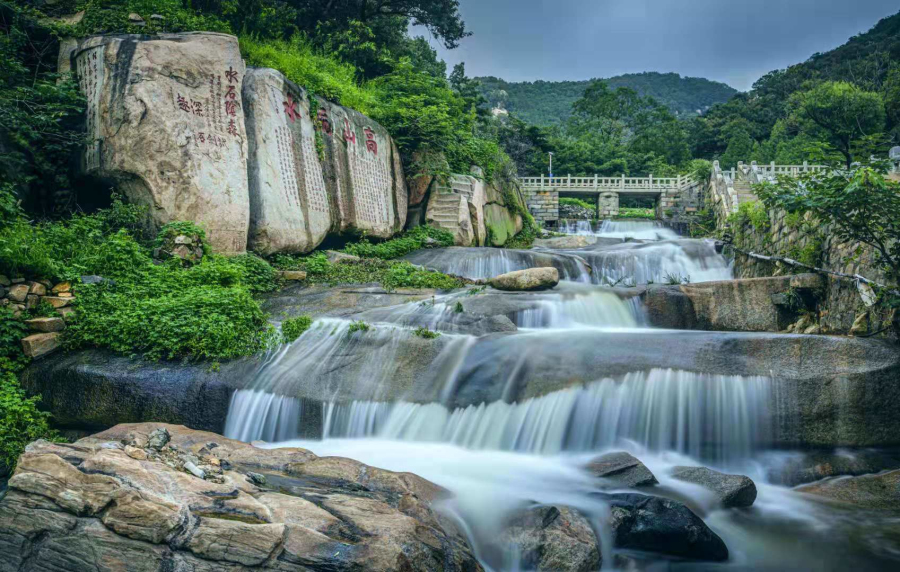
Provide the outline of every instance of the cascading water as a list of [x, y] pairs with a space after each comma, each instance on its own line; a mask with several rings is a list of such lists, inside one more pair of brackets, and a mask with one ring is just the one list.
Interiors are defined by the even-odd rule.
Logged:
[[593, 278], [594, 283], [613, 285], [626, 282], [638, 284], [718, 281], [731, 279], [733, 275], [731, 264], [721, 255], [716, 252], [713, 244], [707, 241], [691, 240], [680, 240], [646, 243], [627, 243], [601, 250], [589, 251], [580, 253], [594, 269]]
[[598, 223], [582, 220], [561, 220], [559, 224], [559, 232], [567, 234], [599, 236], [597, 237], [645, 240], [669, 240], [681, 238], [676, 232], [660, 223], [654, 221], [604, 220]]

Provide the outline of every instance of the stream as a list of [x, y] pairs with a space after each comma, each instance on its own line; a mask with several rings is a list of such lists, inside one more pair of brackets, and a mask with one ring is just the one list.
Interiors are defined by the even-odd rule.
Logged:
[[[476, 279], [536, 266], [556, 265], [564, 282], [552, 291], [523, 296], [470, 290], [437, 296], [433, 300], [365, 310], [355, 317], [374, 325], [370, 332], [352, 332], [353, 319], [321, 318], [294, 343], [268, 356], [250, 386], [233, 394], [224, 434], [243, 441], [266, 441], [265, 447], [304, 447], [321, 456], [344, 456], [381, 468], [415, 473], [450, 490], [455, 496], [440, 507], [461, 524], [485, 569], [524, 570], [516, 551], [496, 543], [508, 514], [534, 503], [575, 507], [587, 517], [599, 538], [604, 570], [849, 570], [896, 569], [900, 564], [900, 516], [832, 505], [778, 483], [771, 476], [803, 454], [772, 446], [779, 419], [779, 381], [775, 371], [692, 370], [694, 352], [709, 352], [709, 343], [741, 338], [739, 334], [686, 332], [648, 328], [639, 299], [605, 287], [672, 281], [700, 282], [733, 278], [731, 264], [707, 241], [684, 239], [653, 222], [604, 222], [597, 227], [583, 221], [560, 227], [568, 234], [597, 237], [597, 245], [577, 249], [517, 251], [452, 248], [420, 251], [410, 257], [420, 265]], [[727, 544], [730, 559], [721, 563], [700, 563], [614, 548], [606, 517], [611, 507], [597, 493], [598, 479], [585, 470], [589, 461], [604, 452], [624, 450], [641, 460], [660, 481], [652, 492], [687, 504]], [[750, 509], [722, 509], [709, 491], [669, 476], [677, 465], [700, 465], [751, 477], [759, 494]], [[479, 303], [503, 306], [497, 314], [515, 324], [515, 331], [487, 330], [465, 310]], [[364, 339], [369, 344], [363, 367], [337, 367], [336, 362]], [[442, 334], [432, 341], [420, 339], [413, 330], [424, 326]], [[581, 359], [604, 351], [616, 355], [619, 361]], [[633, 361], [616, 348], [634, 347]], [[401, 373], [412, 366], [412, 380]]]

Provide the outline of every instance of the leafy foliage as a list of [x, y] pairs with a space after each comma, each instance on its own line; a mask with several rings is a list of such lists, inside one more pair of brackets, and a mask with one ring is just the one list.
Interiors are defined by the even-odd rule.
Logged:
[[297, 317], [284, 320], [281, 324], [281, 332], [283, 337], [286, 342], [293, 342], [311, 327], [312, 323], [312, 319], [309, 316], [303, 315]]
[[41, 396], [28, 398], [19, 384], [15, 374], [0, 370], [0, 474], [4, 468], [10, 472], [14, 469], [18, 458], [28, 444], [38, 439], [56, 439], [56, 433], [50, 429], [48, 422], [50, 415], [36, 408]]
[[441, 334], [433, 331], [428, 328], [423, 326], [418, 328], [414, 331], [414, 335], [421, 337], [425, 339], [434, 339], [440, 336]]
[[295, 257], [284, 255], [276, 256], [274, 262], [277, 267], [287, 270], [306, 270], [310, 283], [323, 283], [331, 285], [379, 283], [388, 291], [399, 288], [419, 288], [450, 289], [462, 287], [465, 281], [441, 273], [420, 269], [405, 261], [391, 261], [379, 259], [363, 259], [357, 262], [347, 261], [337, 264], [330, 263], [322, 252], [306, 257]]
[[446, 231], [426, 226], [418, 226], [400, 236], [374, 245], [365, 239], [346, 246], [343, 252], [363, 258], [372, 258], [389, 259], [398, 258], [413, 251], [423, 248], [452, 246], [454, 241], [453, 235]]
[[633, 218], [655, 220], [656, 216], [654, 209], [646, 208], [638, 208], [620, 207], [618, 216], [615, 218]]

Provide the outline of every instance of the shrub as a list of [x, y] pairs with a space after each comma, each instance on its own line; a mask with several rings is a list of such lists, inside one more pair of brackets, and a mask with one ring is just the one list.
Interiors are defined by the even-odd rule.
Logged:
[[296, 317], [284, 320], [281, 325], [281, 332], [285, 342], [293, 342], [312, 326], [312, 319], [306, 315]]
[[559, 205], [562, 206], [566, 205], [569, 206], [574, 206], [584, 208], [590, 210], [596, 210], [597, 205], [578, 198], [560, 197], [559, 200]]
[[415, 336], [421, 337], [425, 339], [434, 339], [440, 336], [441, 334], [433, 331], [426, 327], [419, 327], [413, 332]]
[[37, 404], [40, 400], [40, 396], [28, 398], [19, 384], [15, 373], [0, 371], [0, 475], [4, 468], [10, 472], [14, 469], [18, 458], [28, 444], [38, 439], [55, 439], [57, 434], [48, 426], [49, 413], [38, 411]]
[[358, 332], [368, 332], [372, 327], [367, 323], [363, 321], [355, 321], [350, 324], [348, 331], [348, 335]]
[[229, 263], [238, 267], [242, 270], [240, 281], [245, 285], [253, 292], [269, 292], [275, 290], [278, 285], [278, 278], [277, 271], [267, 262], [261, 258], [253, 254], [247, 254], [230, 257], [227, 259]]
[[741, 226], [746, 223], [750, 223], [756, 231], [763, 231], [768, 229], [770, 225], [768, 212], [765, 205], [759, 201], [748, 201], [740, 204], [737, 212], [730, 215], [728, 221], [734, 225]]
[[28, 334], [28, 328], [21, 319], [14, 318], [12, 311], [6, 307], [0, 307], [0, 374], [11, 372], [16, 373], [27, 364], [27, 359], [21, 349], [20, 340]]
[[372, 244], [368, 240], [364, 239], [357, 243], [345, 246], [344, 252], [363, 258], [373, 258], [390, 259], [397, 258], [419, 249], [430, 247], [427, 243], [429, 239], [436, 241], [435, 247], [453, 246], [454, 239], [452, 234], [444, 230], [426, 226], [418, 226], [399, 237], [376, 244]]
[[657, 219], [653, 208], [638, 208], [620, 207], [619, 213], [615, 218], [635, 218], [653, 220]]
[[307, 257], [295, 257], [284, 255], [276, 256], [274, 262], [277, 267], [286, 270], [306, 270], [310, 283], [324, 283], [330, 285], [380, 283], [387, 291], [399, 288], [423, 288], [450, 289], [462, 287], [465, 282], [461, 279], [437, 272], [421, 269], [405, 261], [391, 261], [376, 258], [338, 264], [330, 264], [321, 252]]

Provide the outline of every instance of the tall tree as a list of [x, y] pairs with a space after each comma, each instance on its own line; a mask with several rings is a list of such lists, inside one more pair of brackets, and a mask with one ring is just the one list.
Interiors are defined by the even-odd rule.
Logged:
[[866, 139], [880, 135], [884, 129], [885, 119], [884, 102], [878, 93], [865, 91], [853, 84], [845, 82], [824, 82], [807, 91], [796, 93], [791, 97], [792, 116], [797, 119], [802, 132], [820, 140], [842, 156], [848, 169], [852, 166], [857, 146]]

